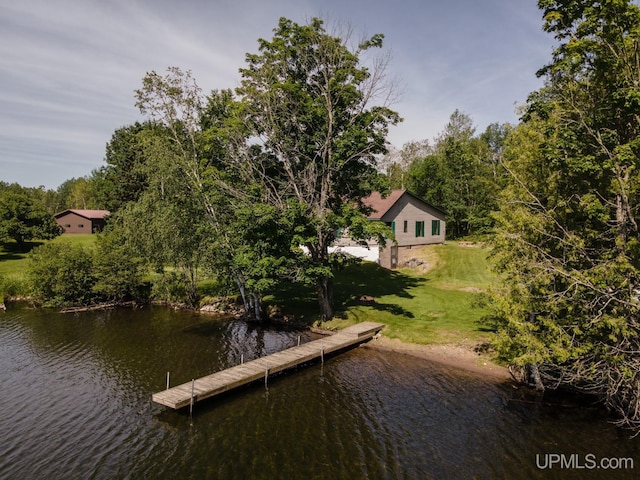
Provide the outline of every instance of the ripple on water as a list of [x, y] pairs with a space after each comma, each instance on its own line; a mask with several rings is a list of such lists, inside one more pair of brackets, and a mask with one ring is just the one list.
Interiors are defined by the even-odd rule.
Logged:
[[[577, 414], [578, 409], [520, 403], [511, 386], [506, 388], [448, 368], [403, 355], [367, 349], [356, 349], [269, 380], [269, 391], [259, 384], [196, 406], [192, 420], [186, 412], [174, 412], [150, 403], [150, 393], [163, 388], [167, 371], [171, 369], [172, 385], [238, 363], [242, 354], [246, 361], [296, 344], [299, 332], [280, 332], [237, 321], [213, 319], [183, 312], [151, 308], [67, 316], [9, 312], [0, 318], [0, 472], [2, 477], [38, 479], [69, 478], [306, 478], [545, 478], [535, 466], [535, 453], [551, 451], [640, 458], [638, 445], [593, 413]], [[303, 343], [312, 337], [302, 332]]]

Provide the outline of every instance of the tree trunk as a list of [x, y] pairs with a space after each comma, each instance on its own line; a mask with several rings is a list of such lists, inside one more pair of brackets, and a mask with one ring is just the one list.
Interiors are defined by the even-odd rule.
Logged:
[[249, 309], [249, 304], [246, 296], [244, 284], [239, 277], [240, 276], [236, 276], [235, 279], [237, 285], [240, 292], [244, 307], [245, 311], [245, 315], [249, 314], [250, 308]]
[[526, 382], [529, 384], [534, 386], [537, 391], [541, 392], [545, 391], [545, 387], [541, 379], [540, 373], [537, 364], [530, 364], [526, 366], [525, 374], [526, 376]]
[[329, 277], [325, 277], [317, 280], [317, 290], [321, 319], [328, 320], [334, 316], [334, 303], [333, 280]]
[[255, 320], [260, 321], [264, 320], [263, 319], [262, 312], [262, 299], [260, 294], [253, 292], [251, 292], [250, 296], [254, 311]]

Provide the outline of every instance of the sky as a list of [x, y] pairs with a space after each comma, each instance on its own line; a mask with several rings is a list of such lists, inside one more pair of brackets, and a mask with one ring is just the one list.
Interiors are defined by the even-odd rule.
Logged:
[[550, 61], [554, 43], [552, 36], [543, 32], [541, 14], [533, 0], [119, 0], [0, 0], [0, 181], [55, 189], [67, 179], [89, 175], [93, 169], [104, 166], [105, 148], [115, 130], [144, 119], [135, 106], [134, 93], [148, 71], [164, 74], [170, 65], [190, 71], [204, 92], [238, 86], [246, 53], [258, 53], [258, 38], [271, 39], [280, 16], [305, 25], [313, 16], [350, 25], [358, 36], [385, 34], [383, 51], [392, 55], [388, 73], [397, 83], [400, 96], [393, 107], [405, 121], [390, 129], [388, 141], [398, 148], [411, 140], [432, 140], [441, 132], [456, 109], [470, 116], [479, 134], [491, 123], [518, 123], [517, 106], [524, 103], [529, 93], [543, 86], [535, 72]]

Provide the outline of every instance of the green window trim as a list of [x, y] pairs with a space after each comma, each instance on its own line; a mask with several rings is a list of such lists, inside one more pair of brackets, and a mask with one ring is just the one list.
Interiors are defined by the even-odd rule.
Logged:
[[432, 236], [439, 236], [441, 233], [441, 224], [440, 220], [432, 220], [432, 233], [431, 231]]
[[415, 236], [418, 237], [424, 237], [425, 235], [425, 222], [423, 221], [416, 221], [415, 224]]
[[395, 221], [391, 221], [393, 222], [385, 222], [388, 227], [390, 227], [391, 230], [394, 235], [395, 233]]

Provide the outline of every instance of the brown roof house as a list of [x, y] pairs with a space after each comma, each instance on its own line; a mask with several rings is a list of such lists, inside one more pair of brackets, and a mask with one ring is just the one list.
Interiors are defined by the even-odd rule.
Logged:
[[106, 217], [111, 213], [106, 210], [93, 210], [69, 209], [53, 215], [58, 224], [63, 229], [63, 233], [80, 233], [89, 234], [102, 231], [106, 223]]
[[392, 190], [387, 197], [383, 198], [380, 193], [374, 192], [362, 202], [374, 210], [369, 214], [369, 219], [385, 222], [395, 234], [396, 244], [389, 241], [384, 249], [380, 249], [379, 262], [382, 267], [393, 269], [406, 263], [408, 259], [412, 257], [412, 250], [423, 245], [436, 244], [443, 244], [445, 240], [446, 225], [444, 211], [430, 204], [408, 190]]

